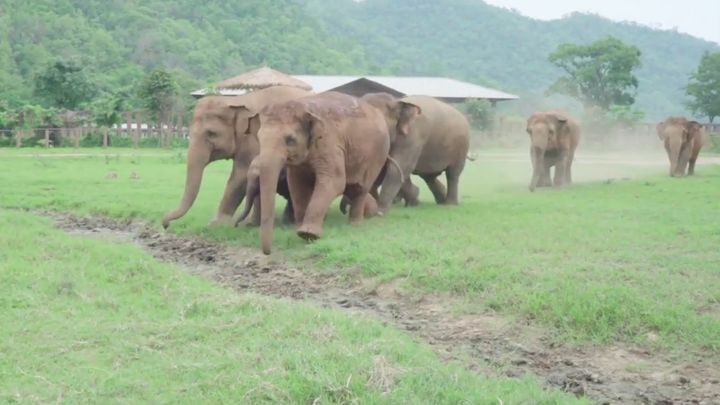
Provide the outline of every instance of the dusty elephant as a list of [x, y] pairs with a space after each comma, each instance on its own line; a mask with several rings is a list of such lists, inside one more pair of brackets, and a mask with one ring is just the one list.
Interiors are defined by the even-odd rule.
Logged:
[[[249, 121], [250, 115], [247, 109], [237, 107], [248, 106], [258, 110], [272, 103], [282, 102], [311, 94], [307, 91], [292, 87], [276, 86], [235, 97], [212, 96], [201, 98], [195, 109], [190, 129], [190, 144], [188, 149], [185, 190], [179, 206], [165, 215], [161, 222], [166, 229], [172, 221], [185, 215], [196, 199], [206, 165], [213, 161], [223, 159], [233, 159], [233, 167], [217, 212], [212, 224], [230, 224], [234, 213], [245, 196], [248, 166], [259, 151], [257, 136], [257, 127], [250, 131]], [[283, 182], [277, 190], [289, 199], [289, 191]]]
[[[333, 200], [340, 195], [346, 195], [350, 201], [350, 223], [361, 223], [366, 211], [374, 210], [374, 200], [368, 193], [386, 160], [391, 145], [386, 124], [380, 112], [366, 103], [351, 96], [334, 92], [327, 92], [271, 106], [262, 110], [254, 120], [259, 120], [260, 153], [253, 164], [258, 170], [259, 182], [248, 181], [248, 193], [255, 193], [259, 184], [261, 211], [261, 243], [263, 252], [268, 255], [271, 251], [276, 187], [278, 176], [283, 166], [287, 166], [287, 175], [299, 236], [311, 240], [321, 237], [323, 222], [328, 209]], [[252, 204], [256, 200], [248, 198], [245, 204]]]
[[[381, 212], [386, 212], [399, 192], [409, 206], [417, 204], [418, 189], [410, 181], [410, 174], [417, 174], [426, 182], [438, 204], [458, 204], [458, 181], [464, 168], [469, 146], [469, 123], [463, 114], [448, 104], [428, 96], [409, 96], [398, 100], [387, 93], [374, 93], [363, 96], [362, 100], [369, 103], [382, 112], [392, 140], [390, 155], [398, 164], [387, 166], [378, 199], [378, 207]], [[436, 178], [445, 171], [447, 182], [447, 188]]]
[[683, 117], [670, 117], [656, 126], [657, 132], [659, 138], [664, 141], [664, 146], [667, 153], [670, 164], [670, 170], [669, 172], [671, 176], [684, 176], [687, 168], [687, 175], [693, 175], [696, 161], [699, 153], [706, 140], [705, 132], [701, 124], [696, 121], [690, 121]]
[[[528, 118], [526, 130], [530, 137], [531, 143], [530, 150], [533, 173], [529, 187], [530, 191], [534, 191], [536, 187], [557, 186], [572, 184], [572, 167], [575, 151], [578, 145], [580, 136], [580, 127], [577, 121], [565, 112], [553, 110], [552, 111], [538, 112], [533, 114]], [[551, 184], [550, 168], [555, 167], [553, 180]]]

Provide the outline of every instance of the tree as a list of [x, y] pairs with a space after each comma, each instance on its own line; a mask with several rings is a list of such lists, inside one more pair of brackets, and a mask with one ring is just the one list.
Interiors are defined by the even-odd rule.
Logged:
[[484, 99], [476, 99], [466, 102], [465, 107], [467, 112], [471, 119], [472, 123], [482, 130], [491, 130], [494, 122], [494, 110], [490, 102]]
[[641, 65], [640, 59], [641, 51], [635, 46], [626, 44], [616, 38], [610, 36], [587, 45], [567, 44], [560, 45], [554, 52], [549, 55], [549, 61], [564, 71], [565, 75], [550, 86], [548, 92], [564, 94], [577, 99], [586, 107], [596, 106], [608, 111], [612, 105], [627, 106], [634, 104], [638, 81], [632, 71]]
[[161, 123], [166, 123], [175, 103], [178, 92], [178, 86], [173, 76], [168, 72], [163, 69], [157, 69], [146, 75], [140, 86], [139, 93], [140, 98], [145, 108]]
[[87, 78], [82, 68], [72, 62], [57, 61], [51, 65], [44, 71], [36, 76], [35, 81], [36, 85], [34, 91], [35, 95], [43, 99], [53, 107], [71, 110], [75, 110], [83, 103], [87, 101], [95, 95], [95, 87]]
[[696, 72], [690, 76], [690, 82], [686, 88], [686, 94], [692, 98], [687, 104], [694, 114], [701, 114], [708, 117], [709, 121], [713, 122], [715, 117], [720, 116], [720, 52], [712, 53], [706, 52], [703, 56]]

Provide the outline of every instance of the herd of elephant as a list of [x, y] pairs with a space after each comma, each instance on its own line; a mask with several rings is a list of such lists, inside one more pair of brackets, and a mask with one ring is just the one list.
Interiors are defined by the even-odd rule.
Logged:
[[[219, 159], [233, 159], [233, 166], [217, 213], [211, 224], [238, 224], [243, 221], [260, 226], [262, 252], [270, 255], [275, 214], [275, 197], [278, 193], [287, 200], [282, 222], [297, 225], [297, 234], [308, 241], [320, 238], [327, 210], [337, 197], [342, 196], [340, 207], [354, 225], [364, 218], [387, 214], [394, 202], [404, 200], [406, 205], [417, 205], [419, 190], [410, 180], [413, 173], [425, 181], [438, 204], [457, 204], [459, 180], [467, 159], [470, 137], [470, 125], [463, 114], [448, 104], [428, 96], [408, 96], [400, 99], [385, 93], [373, 93], [357, 97], [335, 92], [314, 93], [291, 87], [275, 86], [234, 97], [211, 96], [201, 99], [196, 106], [191, 124], [185, 190], [179, 206], [165, 215], [162, 222], [166, 229], [173, 220], [184, 216], [197, 198], [206, 164]], [[572, 164], [580, 136], [580, 127], [576, 120], [560, 110], [534, 113], [528, 120], [527, 128], [531, 141], [532, 176], [529, 188], [569, 184], [572, 180]], [[699, 123], [679, 117], [672, 117], [657, 126], [658, 134], [664, 142], [671, 164], [671, 175], [683, 175], [689, 163], [689, 174], [693, 174], [695, 161], [704, 140], [704, 133]], [[236, 220], [235, 213], [244, 199], [246, 203]], [[446, 177], [446, 187], [438, 178], [443, 172]], [[550, 170], [554, 165], [554, 175], [551, 181]]]

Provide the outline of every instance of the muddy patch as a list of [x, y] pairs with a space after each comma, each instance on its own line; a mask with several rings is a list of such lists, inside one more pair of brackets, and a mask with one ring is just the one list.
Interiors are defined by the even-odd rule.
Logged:
[[[398, 283], [378, 284], [362, 278], [358, 272], [349, 271], [323, 272], [306, 271], [263, 255], [256, 249], [229, 247], [196, 237], [177, 236], [137, 222], [112, 220], [94, 217], [84, 218], [63, 214], [43, 214], [54, 219], [59, 227], [71, 233], [115, 238], [140, 244], [158, 259], [172, 263], [192, 273], [207, 277], [238, 291], [250, 291], [266, 295], [313, 302], [322, 306], [367, 314], [403, 329], [429, 343], [443, 359], [464, 361], [467, 367], [484, 375], [518, 377], [530, 374], [537, 376], [548, 385], [580, 396], [584, 395], [600, 403], [683, 404], [720, 404], [720, 363], [716, 357], [688, 362], [687, 356], [678, 361], [670, 355], [625, 347], [577, 348], [558, 346], [548, 339], [546, 332], [520, 320], [514, 321], [492, 314], [458, 314], [453, 309], [458, 302], [455, 298], [430, 295], [421, 297], [404, 294]], [[381, 359], [376, 359], [371, 383], [381, 390], [390, 390], [398, 370], [389, 369]]]

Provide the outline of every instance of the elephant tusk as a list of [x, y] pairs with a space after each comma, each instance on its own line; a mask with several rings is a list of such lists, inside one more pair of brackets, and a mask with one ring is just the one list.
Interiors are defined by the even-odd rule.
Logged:
[[400, 166], [396, 160], [390, 156], [388, 156], [387, 159], [393, 164], [394, 164], [400, 173], [401, 179], [401, 184], [404, 183], [404, 175], [402, 170], [400, 167]]

